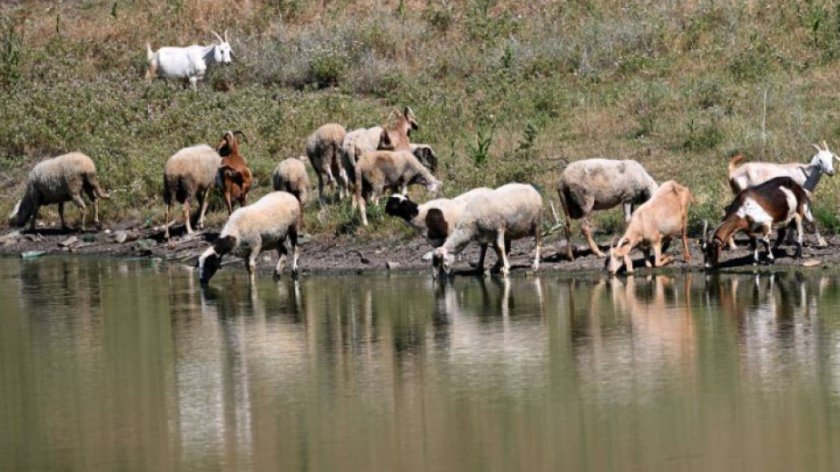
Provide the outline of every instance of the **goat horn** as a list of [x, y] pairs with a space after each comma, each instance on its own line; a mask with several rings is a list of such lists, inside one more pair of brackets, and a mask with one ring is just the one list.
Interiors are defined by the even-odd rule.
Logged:
[[240, 130], [236, 130], [231, 133], [234, 135], [240, 135], [245, 143], [248, 143], [248, 139], [244, 132], [243, 132]]
[[216, 36], [216, 37], [220, 43], [222, 43], [226, 41], [217, 33], [214, 30], [210, 30], [211, 33]]
[[813, 144], [812, 142], [812, 146], [818, 151], [816, 152], [821, 152], [822, 150], [817, 144]]
[[229, 42], [228, 35], [228, 31], [227, 28], [224, 32], [224, 36], [225, 42]]
[[824, 141], [823, 139], [822, 143], [824, 148], [824, 150], [828, 151], [829, 150], [828, 146], [825, 139]]

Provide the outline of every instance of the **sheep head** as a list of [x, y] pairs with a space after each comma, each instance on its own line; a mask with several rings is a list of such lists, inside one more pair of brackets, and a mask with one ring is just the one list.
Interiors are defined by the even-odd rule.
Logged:
[[228, 40], [228, 33], [226, 29], [224, 33], [224, 38], [211, 29], [211, 33], [217, 38], [218, 42], [214, 49], [214, 59], [216, 63], [230, 64], [233, 53]]
[[197, 266], [199, 273], [199, 280], [202, 285], [207, 285], [209, 281], [221, 266], [222, 256], [232, 251], [235, 245], [236, 241], [232, 236], [225, 236], [217, 239], [212, 246], [205, 251], [199, 258], [197, 262]]
[[386, 214], [393, 216], [399, 217], [407, 221], [411, 220], [419, 214], [418, 205], [410, 200], [406, 196], [399, 194], [392, 194], [389, 198], [386, 204], [385, 209]]

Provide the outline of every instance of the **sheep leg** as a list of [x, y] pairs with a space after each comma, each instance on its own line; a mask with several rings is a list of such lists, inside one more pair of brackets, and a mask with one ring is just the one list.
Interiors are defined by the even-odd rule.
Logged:
[[31, 231], [35, 231], [36, 227], [36, 222], [38, 217], [38, 213], [40, 208], [40, 205], [36, 203], [35, 205], [35, 209], [31, 217], [30, 230]]
[[260, 253], [261, 249], [261, 245], [259, 243], [250, 248], [250, 253], [246, 256], [245, 260], [246, 266], [249, 276], [250, 283], [253, 285], [255, 284], [255, 277], [257, 258]]
[[632, 202], [624, 202], [623, 205], [625, 224], [625, 228], [629, 223], [631, 218], [633, 207], [633, 206]]
[[289, 233], [289, 238], [292, 249], [292, 275], [295, 279], [299, 275], [298, 263], [299, 252], [298, 249], [298, 233], [296, 228], [292, 228]]
[[564, 206], [564, 211], [566, 214], [566, 223], [564, 229], [566, 240], [566, 255], [568, 260], [573, 261], [574, 259], [573, 250], [571, 237], [572, 233], [572, 229], [571, 227], [572, 223], [571, 219], [566, 211]]
[[164, 235], [167, 240], [170, 238], [169, 225], [170, 225], [171, 201], [166, 206], [164, 225], [165, 229], [165, 233]]
[[683, 259], [685, 263], [690, 263], [691, 259], [691, 255], [690, 253], [688, 241], [687, 222], [687, 215], [683, 222], [682, 230], [683, 255]]
[[81, 195], [77, 195], [73, 197], [73, 202], [79, 207], [81, 214], [80, 227], [81, 231], [85, 229], [85, 222], [87, 210], [86, 211], [86, 206], [83, 199], [82, 199]]
[[646, 247], [642, 248], [641, 249], [641, 250], [643, 254], [645, 265], [646, 267], [650, 268], [655, 266], [655, 260], [651, 260], [650, 248]]
[[277, 249], [278, 255], [278, 261], [275, 268], [274, 273], [274, 279], [280, 279], [282, 272], [282, 270], [285, 264], [286, 258], [288, 252], [283, 241], [279, 241]]
[[366, 205], [365, 200], [364, 198], [360, 198], [359, 200], [358, 198], [358, 207], [360, 212], [361, 220], [363, 226], [368, 226], [368, 222], [366, 214]]
[[532, 266], [532, 270], [535, 272], [539, 270], [540, 259], [541, 251], [541, 237], [542, 239], [541, 230], [541, 223], [537, 223], [534, 228], [535, 244], [535, 253], [533, 262]]
[[97, 230], [101, 228], [98, 212], [98, 199], [94, 197], [91, 200], [94, 212], [93, 223], [94, 225]]
[[505, 249], [506, 249], [506, 242], [504, 236], [504, 231], [502, 228], [498, 233], [496, 244], [497, 248], [497, 253], [502, 264], [501, 268], [501, 272], [505, 277], [508, 276], [510, 270], [510, 266]]
[[485, 258], [487, 247], [487, 243], [480, 243], [480, 254], [477, 266], [478, 272], [480, 275], [484, 275], [484, 270]]
[[756, 238], [752, 235], [750, 235], [749, 245], [751, 250], [753, 254], [753, 263], [754, 265], [758, 264], [759, 260], [760, 260], [758, 250], [757, 242]]
[[605, 257], [605, 255], [598, 247], [593, 238], [592, 233], [592, 227], [590, 223], [589, 223], [588, 215], [583, 218], [583, 221], [581, 227], [582, 232], [586, 238], [589, 246], [593, 254], [601, 258]]
[[200, 206], [199, 217], [197, 224], [199, 228], [203, 229], [204, 227], [205, 216], [209, 202], [209, 196], [211, 188], [212, 187], [208, 187], [203, 193], [199, 194], [199, 202]]
[[187, 234], [191, 235], [193, 232], [191, 224], [190, 205], [190, 198], [188, 197], [183, 204], [183, 211]]
[[64, 213], [64, 202], [60, 202], [58, 205], [59, 217], [60, 217], [61, 229], [63, 230], [67, 230], [68, 228], [65, 222]]
[[[316, 173], [317, 175], [318, 181], [319, 203], [323, 206], [325, 202], [324, 203], [323, 188], [324, 186], [323, 177], [321, 173]], [[355, 209], [355, 204], [354, 207]]]

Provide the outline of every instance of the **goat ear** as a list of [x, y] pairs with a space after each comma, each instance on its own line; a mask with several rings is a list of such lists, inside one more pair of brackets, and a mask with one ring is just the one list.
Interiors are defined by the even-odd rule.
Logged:
[[221, 36], [213, 30], [210, 30], [210, 31], [218, 40], [221, 43], [225, 42]]
[[380, 135], [380, 140], [379, 147], [382, 148], [391, 148], [393, 145], [391, 141], [390, 136], [387, 131], [388, 130], [383, 129]]

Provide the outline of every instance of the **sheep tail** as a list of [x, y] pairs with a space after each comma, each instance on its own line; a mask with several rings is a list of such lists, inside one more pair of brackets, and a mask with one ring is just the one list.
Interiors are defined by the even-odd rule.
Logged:
[[155, 60], [155, 55], [153, 51], [149, 42], [147, 42], [146, 45], [147, 53], [148, 69], [146, 73], [146, 79], [149, 80], [156, 78], [157, 74], [157, 64]]
[[151, 63], [154, 57], [154, 53], [149, 42], [146, 43], [147, 55], [147, 61]]
[[728, 166], [728, 170], [729, 174], [732, 174], [737, 166], [739, 165], [744, 158], [744, 156], [743, 155], [739, 153], [732, 157], [729, 162]]

